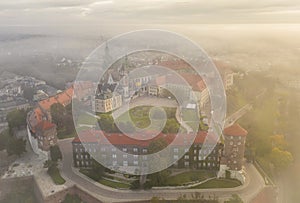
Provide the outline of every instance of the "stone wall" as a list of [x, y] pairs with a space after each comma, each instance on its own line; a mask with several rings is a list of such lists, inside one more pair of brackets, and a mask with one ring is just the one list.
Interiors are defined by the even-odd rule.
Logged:
[[64, 197], [68, 194], [74, 195], [77, 194], [84, 202], [93, 203], [101, 203], [103, 202], [99, 200], [94, 197], [88, 193], [82, 190], [75, 185], [71, 187], [64, 190], [59, 191], [54, 194], [44, 198], [43, 202], [46, 203], [55, 203], [60, 202], [66, 198]]
[[33, 180], [33, 176], [25, 176], [27, 177], [11, 178], [0, 179], [0, 200], [2, 200], [6, 195], [10, 193], [15, 189], [17, 188], [18, 191], [24, 191], [28, 190], [28, 186], [32, 186], [34, 181]]

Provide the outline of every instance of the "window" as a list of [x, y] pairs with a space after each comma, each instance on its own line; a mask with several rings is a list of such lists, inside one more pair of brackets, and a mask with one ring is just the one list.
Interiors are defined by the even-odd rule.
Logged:
[[241, 145], [241, 142], [238, 142], [238, 145]]
[[238, 163], [236, 162], [238, 161], [234, 161], [234, 164]]
[[116, 151], [116, 148], [114, 147], [110, 150], [114, 152]]
[[230, 145], [233, 145], [233, 142], [231, 140]]
[[117, 161], [113, 161], [112, 163], [114, 167], [115, 166], [117, 165]]
[[185, 147], [184, 152], [188, 152], [189, 150], [190, 149], [186, 148]]
[[113, 153], [112, 158], [117, 158], [117, 156], [118, 155], [114, 154]]
[[137, 159], [138, 157], [138, 155], [133, 155], [134, 159]]
[[147, 149], [143, 149], [143, 153], [147, 153]]
[[133, 161], [134, 166], [135, 165], [138, 165], [138, 161]]
[[125, 148], [121, 149], [125, 152], [127, 152], [127, 148]]
[[147, 160], [147, 156], [143, 156], [143, 160]]
[[128, 166], [128, 161], [123, 161], [123, 166]]
[[103, 152], [107, 150], [103, 147], [104, 148], [101, 148], [102, 153]]
[[134, 153], [135, 152], [138, 152], [138, 148], [133, 148]]
[[127, 158], [127, 154], [123, 154], [123, 158]]
[[178, 153], [179, 149], [178, 151], [178, 148], [174, 148], [173, 151], [174, 149], [174, 153]]
[[174, 155], [173, 157], [176, 161], [178, 159], [178, 155]]
[[185, 159], [189, 159], [189, 155], [185, 155], [184, 158]]
[[184, 166], [189, 166], [189, 162], [185, 161], [184, 164]]

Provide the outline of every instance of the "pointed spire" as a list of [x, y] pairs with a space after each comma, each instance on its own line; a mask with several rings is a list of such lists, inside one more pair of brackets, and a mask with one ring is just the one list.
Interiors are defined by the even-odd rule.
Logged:
[[110, 51], [108, 45], [107, 40], [105, 43], [105, 50], [103, 64], [104, 62], [104, 67], [109, 68], [108, 66], [110, 65], [111, 61]]

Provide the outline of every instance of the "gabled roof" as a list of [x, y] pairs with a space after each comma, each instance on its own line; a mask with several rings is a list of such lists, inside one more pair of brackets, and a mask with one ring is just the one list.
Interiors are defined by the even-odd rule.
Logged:
[[187, 81], [194, 91], [198, 91], [202, 92], [206, 87], [205, 83], [204, 82], [200, 76], [196, 74], [188, 73], [180, 73], [181, 76]]
[[[131, 145], [147, 147], [152, 141], [160, 138], [164, 138], [168, 144], [176, 146], [183, 146], [188, 144], [188, 142], [192, 140], [194, 136], [190, 134], [164, 134], [162, 133], [152, 138], [146, 140], [141, 134], [135, 134], [130, 137], [121, 133], [106, 133], [102, 131], [94, 131], [88, 130], [90, 131], [84, 131], [80, 133], [80, 137], [74, 138], [73, 143], [97, 143], [101, 144], [126, 145]], [[204, 143], [205, 141], [209, 143], [213, 143], [217, 142], [216, 136], [207, 136], [207, 132], [202, 131], [197, 134], [193, 143], [198, 144]]]
[[51, 106], [52, 105], [56, 103], [58, 103], [56, 99], [54, 98], [56, 97], [50, 97], [50, 98], [43, 100], [38, 103], [41, 108], [46, 111], [49, 111]]
[[73, 85], [72, 87], [71, 87], [66, 90], [65, 91], [65, 92], [68, 96], [72, 98], [74, 91]]
[[59, 103], [65, 106], [66, 105], [70, 103], [71, 102], [71, 98], [66, 92], [62, 92], [62, 93], [56, 95], [55, 98], [57, 101]]
[[52, 128], [56, 127], [56, 125], [48, 121], [44, 120], [45, 121], [41, 121], [38, 125], [37, 123], [36, 129], [38, 130], [42, 130], [42, 131], [51, 129]]
[[226, 135], [229, 136], [247, 136], [248, 132], [238, 124], [234, 124], [230, 126], [226, 128], [225, 128], [223, 132], [226, 137]]

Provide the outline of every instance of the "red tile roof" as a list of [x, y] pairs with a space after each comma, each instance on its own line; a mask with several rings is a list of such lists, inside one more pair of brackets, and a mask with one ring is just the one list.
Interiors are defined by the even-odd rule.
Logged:
[[57, 101], [57, 103], [59, 103], [63, 105], [64, 106], [68, 105], [71, 101], [72, 98], [65, 92], [61, 92], [63, 93], [60, 93], [54, 96], [54, 97]]
[[55, 98], [56, 97], [50, 97], [50, 98], [43, 100], [38, 103], [41, 108], [45, 111], [49, 111], [51, 106], [52, 105], [58, 102], [57, 101]]
[[68, 96], [72, 98], [74, 91], [73, 85], [72, 87], [71, 87], [66, 90], [65, 91], [65, 92]]
[[223, 133], [225, 134], [223, 135], [232, 136], [247, 136], [248, 132], [238, 124], [234, 124], [224, 129]]
[[[169, 144], [177, 146], [178, 145], [185, 145], [194, 138], [192, 137], [194, 136], [187, 134], [162, 134], [162, 133], [153, 138], [146, 140], [143, 136], [136, 134], [131, 137], [128, 137], [128, 136], [121, 133], [105, 133], [101, 131], [83, 131], [85, 132], [81, 132], [80, 137], [78, 137], [74, 138], [73, 142], [76, 143], [81, 143], [79, 142], [88, 143], [92, 143], [120, 145], [128, 145], [147, 146], [149, 145], [151, 141], [161, 138], [164, 138], [167, 142]], [[213, 143], [217, 140], [215, 137], [211, 136], [207, 136], [207, 132], [202, 131], [197, 134], [193, 143], [197, 144], [204, 143], [205, 141]], [[179, 138], [175, 139], [177, 135], [178, 137]]]
[[50, 129], [54, 127], [56, 127], [56, 125], [48, 121], [44, 121], [46, 120], [42, 121], [38, 124], [37, 123], [36, 129], [38, 130], [42, 130], [42, 131]]
[[170, 60], [166, 61], [163, 61], [158, 63], [158, 65], [169, 68], [175, 70], [186, 69], [191, 68], [191, 66], [183, 60]]
[[38, 107], [34, 109], [29, 116], [29, 120], [28, 118], [29, 124], [30, 126], [32, 131], [35, 132], [35, 129], [36, 125], [40, 123], [43, 119], [44, 114], [39, 107]]
[[195, 74], [189, 73], [180, 73], [180, 74], [191, 86], [194, 91], [198, 91], [202, 92], [206, 87], [205, 83], [204, 82], [200, 76]]

